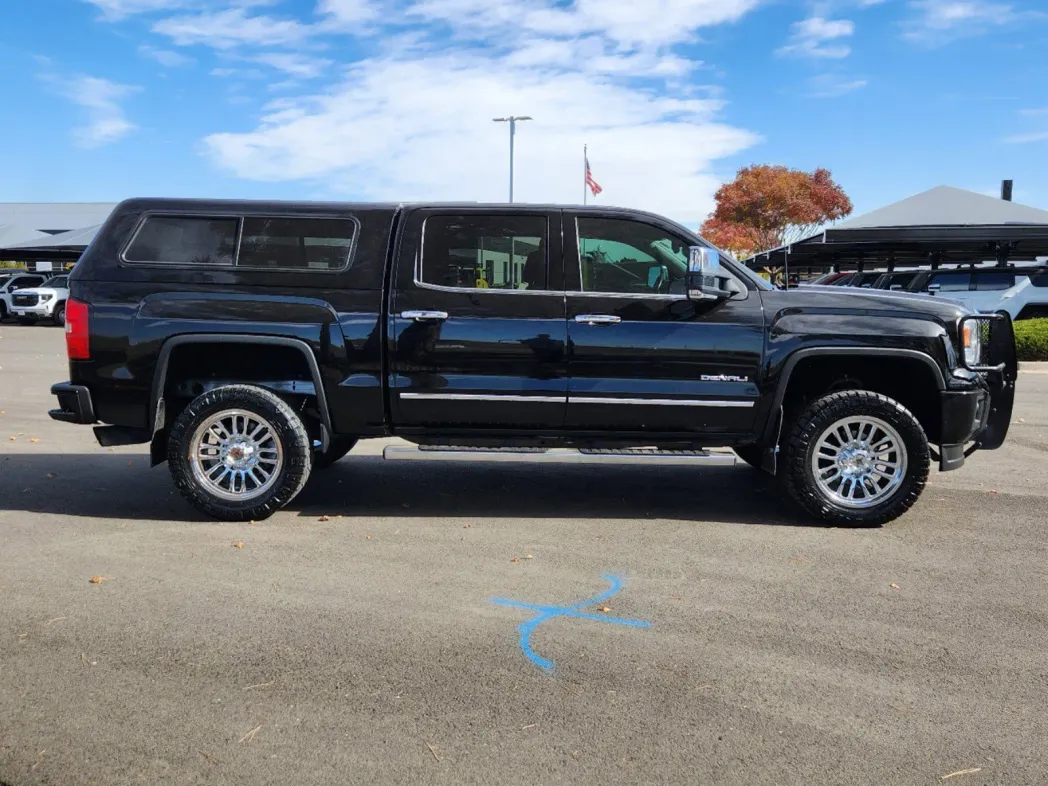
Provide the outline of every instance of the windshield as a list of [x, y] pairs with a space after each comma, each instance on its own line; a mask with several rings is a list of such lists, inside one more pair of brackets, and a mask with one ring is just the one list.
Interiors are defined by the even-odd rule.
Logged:
[[11, 275], [4, 275], [0, 277], [0, 288], [6, 285], [11, 278]]

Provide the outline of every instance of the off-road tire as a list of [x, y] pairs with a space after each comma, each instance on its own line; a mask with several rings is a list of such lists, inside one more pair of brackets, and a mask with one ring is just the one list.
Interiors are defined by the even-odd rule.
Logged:
[[733, 449], [737, 456], [744, 462], [754, 469], [761, 470], [764, 451], [761, 445], [749, 445], [738, 447]]
[[354, 437], [346, 437], [340, 436], [334, 438], [330, 441], [328, 450], [324, 451], [318, 450], [314, 452], [313, 457], [312, 470], [318, 470], [327, 469], [346, 455], [356, 445], [359, 440]]
[[[783, 445], [779, 466], [779, 477], [789, 496], [807, 512], [820, 520], [847, 527], [870, 527], [882, 525], [902, 515], [917, 501], [927, 482], [930, 462], [929, 446], [925, 432], [912, 413], [896, 401], [884, 395], [865, 390], [848, 390], [825, 396], [813, 402], [793, 420]], [[855, 509], [835, 504], [818, 490], [811, 467], [811, 460], [821, 434], [831, 425], [842, 418], [864, 415], [879, 418], [893, 427], [901, 437], [907, 453], [907, 470], [898, 489], [890, 496], [869, 508]]]
[[64, 326], [65, 320], [66, 302], [61, 302], [55, 305], [52, 315], [52, 321], [57, 326]]
[[[284, 507], [302, 490], [310, 474], [312, 443], [304, 423], [285, 401], [269, 391], [250, 385], [230, 385], [217, 388], [198, 396], [180, 414], [171, 428], [168, 440], [168, 461], [173, 481], [184, 497], [201, 512], [216, 519], [231, 521], [262, 520]], [[232, 409], [246, 410], [265, 418], [272, 426], [283, 451], [284, 459], [277, 481], [261, 496], [242, 501], [225, 500], [212, 494], [196, 479], [189, 456], [194, 447], [191, 443], [195, 430], [208, 418], [220, 412]]]

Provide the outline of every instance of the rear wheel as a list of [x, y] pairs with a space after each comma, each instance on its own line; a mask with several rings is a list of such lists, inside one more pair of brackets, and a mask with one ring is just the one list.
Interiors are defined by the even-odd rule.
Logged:
[[357, 443], [358, 439], [354, 437], [346, 437], [340, 436], [332, 439], [327, 450], [323, 451], [318, 450], [314, 452], [312, 467], [315, 470], [320, 470], [328, 468], [345, 456]]
[[845, 526], [878, 526], [903, 514], [917, 501], [927, 481], [930, 462], [928, 442], [922, 427], [913, 415], [899, 403], [883, 395], [869, 391], [849, 390], [828, 395], [813, 402], [796, 419], [789, 430], [781, 466], [782, 480], [790, 496], [808, 512], [822, 520]]
[[55, 325], [62, 326], [65, 324], [65, 311], [66, 307], [64, 302], [56, 304], [52, 315], [52, 319]]
[[172, 427], [168, 438], [168, 459], [173, 479], [183, 496], [201, 512], [218, 519], [236, 521], [264, 519], [290, 502], [301, 490], [309, 476], [311, 460], [311, 441], [303, 422], [284, 401], [271, 392], [249, 385], [229, 385], [211, 390], [194, 399], [178, 417]]

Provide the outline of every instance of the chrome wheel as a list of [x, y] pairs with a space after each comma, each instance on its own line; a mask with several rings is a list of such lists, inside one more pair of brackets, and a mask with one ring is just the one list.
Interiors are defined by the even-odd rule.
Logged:
[[907, 451], [899, 432], [885, 421], [875, 417], [853, 416], [838, 420], [826, 429], [817, 440], [811, 463], [811, 468], [818, 491], [833, 504], [849, 508], [867, 508], [883, 502], [899, 490], [907, 471]]
[[253, 499], [265, 493], [277, 482], [284, 461], [282, 445], [272, 424], [258, 415], [246, 410], [233, 409], [220, 412], [204, 421], [196, 430], [190, 442], [189, 458], [196, 481], [211, 494], [226, 500], [241, 501]]

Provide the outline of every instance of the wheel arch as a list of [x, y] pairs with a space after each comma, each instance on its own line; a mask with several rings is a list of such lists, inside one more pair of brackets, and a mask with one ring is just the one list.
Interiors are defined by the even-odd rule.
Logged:
[[[782, 370], [777, 381], [764, 426], [760, 433], [760, 444], [764, 445], [764, 455], [762, 469], [775, 474], [778, 443], [783, 423], [783, 406], [791, 387], [795, 372], [802, 363], [823, 362], [841, 358], [874, 360], [888, 363], [899, 362], [923, 369], [927, 379], [933, 383], [937, 394], [946, 390], [946, 379], [942, 368], [932, 356], [920, 350], [901, 348], [851, 347], [810, 347], [796, 350], [783, 361]], [[865, 388], [883, 393], [878, 384]]]
[[164, 452], [157, 439], [157, 435], [164, 431], [167, 425], [164, 398], [172, 356], [175, 350], [181, 347], [212, 344], [233, 345], [240, 344], [258, 346], [284, 347], [295, 351], [303, 357], [314, 387], [316, 402], [322, 426], [321, 433], [322, 448], [326, 448], [333, 432], [330, 412], [318, 362], [314, 353], [308, 344], [300, 339], [278, 336], [263, 336], [236, 334], [201, 333], [174, 336], [165, 341], [159, 352], [152, 382], [148, 415], [154, 445], [153, 450], [154, 465]]

